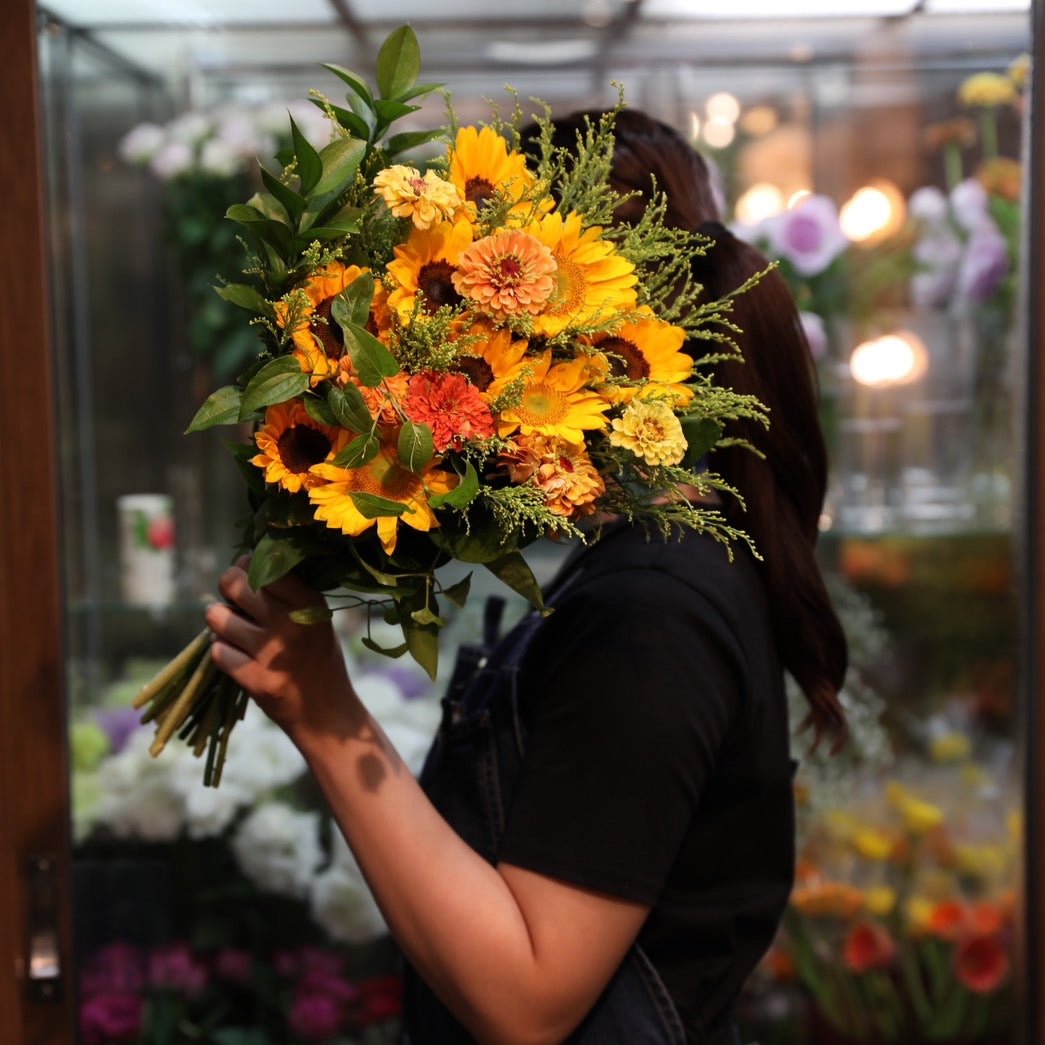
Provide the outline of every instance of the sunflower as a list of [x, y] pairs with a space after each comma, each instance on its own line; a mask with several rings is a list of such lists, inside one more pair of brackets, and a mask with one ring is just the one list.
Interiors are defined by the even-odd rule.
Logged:
[[418, 295], [422, 294], [422, 309], [429, 314], [444, 305], [457, 305], [462, 301], [452, 281], [460, 255], [472, 243], [473, 229], [469, 222], [461, 220], [453, 224], [441, 223], [428, 230], [413, 230], [405, 243], [395, 248], [396, 259], [388, 265], [387, 272], [397, 285], [387, 298], [387, 307], [397, 312], [402, 321], [407, 322], [412, 315]]
[[528, 366], [524, 357], [529, 344], [525, 340], [513, 341], [511, 332], [505, 328], [495, 330], [477, 323], [469, 332], [470, 339], [454, 364], [454, 369], [465, 375], [487, 403], [491, 403], [501, 395], [507, 385], [522, 375]]
[[[445, 494], [456, 486], [456, 477], [431, 463], [420, 473], [411, 472], [399, 464], [396, 446], [386, 444], [376, 458], [365, 465], [354, 469], [344, 469], [328, 463], [317, 464], [312, 472], [325, 482], [309, 490], [310, 500], [315, 507], [315, 519], [349, 536], [358, 536], [376, 525], [378, 536], [386, 554], [393, 555], [397, 542], [397, 528], [400, 521], [418, 531], [426, 532], [440, 525], [427, 499], [429, 493]], [[403, 515], [368, 518], [359, 511], [351, 497], [352, 493], [367, 493], [406, 505]]]
[[515, 203], [535, 185], [534, 177], [527, 168], [523, 154], [508, 149], [507, 142], [491, 128], [467, 126], [459, 129], [454, 143], [448, 153], [449, 167], [448, 178], [456, 187], [461, 197], [476, 215], [488, 201], [500, 195]]
[[[307, 297], [307, 303], [300, 313], [292, 335], [295, 347], [294, 354], [301, 363], [303, 371], [311, 373], [313, 385], [337, 372], [344, 345], [343, 334], [330, 314], [334, 298], [368, 270], [354, 265], [348, 266], [336, 261], [316, 271], [300, 289]], [[289, 306], [285, 299], [276, 305], [277, 322], [282, 328], [285, 324]]]
[[634, 286], [637, 281], [633, 264], [619, 255], [611, 243], [601, 238], [601, 227], [581, 228], [581, 215], [572, 213], [564, 219], [560, 213], [551, 213], [536, 222], [527, 230], [551, 250], [557, 263], [556, 286], [542, 313], [534, 318], [535, 333], [553, 337], [568, 328], [581, 328], [605, 322], [618, 313], [632, 310], [637, 302]]
[[600, 388], [600, 392], [615, 403], [626, 403], [636, 398], [668, 398], [678, 405], [685, 405], [693, 398], [693, 392], [683, 384], [692, 374], [694, 360], [681, 349], [687, 337], [684, 330], [656, 318], [649, 309], [643, 308], [638, 321], [624, 324], [613, 334], [597, 337], [592, 345], [608, 362], [608, 376], [636, 384], [615, 384], [611, 382]]
[[322, 425], [311, 418], [300, 399], [268, 407], [263, 423], [255, 434], [255, 442], [260, 452], [251, 459], [251, 463], [264, 470], [266, 483], [277, 484], [292, 493], [319, 485], [324, 481], [310, 471], [313, 465], [329, 460], [348, 442], [349, 433]]
[[524, 436], [534, 434], [555, 437], [575, 445], [584, 441], [584, 431], [605, 429], [607, 421], [604, 415], [610, 404], [606, 399], [586, 386], [588, 371], [586, 361], [582, 358], [552, 365], [552, 353], [550, 349], [541, 356], [527, 360], [529, 371], [519, 403], [502, 411], [498, 421], [498, 434], [504, 438], [517, 430]]

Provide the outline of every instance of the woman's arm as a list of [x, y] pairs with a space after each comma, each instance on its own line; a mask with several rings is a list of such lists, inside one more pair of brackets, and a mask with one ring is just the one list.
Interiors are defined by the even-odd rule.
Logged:
[[254, 593], [240, 565], [222, 574], [220, 590], [246, 617], [219, 603], [209, 607], [206, 620], [217, 636], [213, 649], [214, 662], [252, 694], [264, 711], [286, 731], [304, 755], [367, 879], [396, 941], [430, 987], [479, 1041], [505, 1045], [561, 1042], [588, 1012], [622, 960], [648, 914], [647, 906], [596, 893], [511, 865], [492, 866], [464, 843], [434, 808], [352, 688], [335, 635], [329, 625], [297, 625], [288, 618], [292, 609], [318, 602], [320, 597], [290, 577]]

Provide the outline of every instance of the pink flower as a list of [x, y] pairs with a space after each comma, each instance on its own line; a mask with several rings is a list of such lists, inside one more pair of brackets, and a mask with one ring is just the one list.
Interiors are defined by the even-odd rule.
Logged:
[[193, 997], [201, 992], [206, 985], [208, 977], [204, 966], [193, 954], [187, 944], [179, 943], [156, 949], [149, 957], [149, 981], [155, 987], [177, 991]]
[[808, 343], [811, 354], [814, 360], [821, 360], [827, 355], [828, 347], [828, 338], [822, 317], [816, 313], [805, 311], [799, 311], [799, 318], [802, 329]]
[[125, 944], [112, 944], [96, 952], [84, 965], [80, 978], [80, 989], [82, 996], [136, 994], [144, 984], [144, 955], [138, 948]]
[[836, 206], [830, 198], [820, 195], [813, 195], [805, 198], [793, 208], [771, 218], [763, 226], [763, 234], [767, 239], [770, 252], [775, 256], [787, 260], [801, 276], [814, 276], [824, 271], [848, 247], [848, 241], [842, 231]]
[[295, 1035], [310, 1040], [324, 1040], [332, 1037], [340, 1031], [345, 1019], [344, 1005], [339, 999], [326, 994], [314, 994], [307, 992], [296, 993], [288, 1018], [288, 1027]]
[[140, 998], [133, 994], [122, 993], [97, 995], [86, 999], [80, 1009], [80, 1032], [83, 1045], [109, 1045], [134, 1039], [140, 1031], [142, 1019], [142, 1003]]
[[223, 979], [246, 987], [250, 983], [253, 963], [250, 952], [236, 948], [225, 948], [218, 952], [215, 958], [214, 967], [216, 974]]

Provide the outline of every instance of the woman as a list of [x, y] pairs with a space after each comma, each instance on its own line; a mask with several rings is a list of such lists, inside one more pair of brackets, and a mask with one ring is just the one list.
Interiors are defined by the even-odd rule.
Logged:
[[[467, 651], [453, 674], [439, 736], [418, 784], [354, 693], [331, 628], [293, 625], [288, 612], [319, 598], [291, 577], [252, 593], [241, 563], [221, 576], [221, 591], [242, 613], [217, 604], [208, 609], [215, 662], [247, 689], [302, 750], [409, 964], [406, 1032], [412, 1045], [457, 1043], [737, 1043], [731, 1012], [741, 986], [771, 941], [791, 887], [793, 855], [792, 769], [781, 667], [793, 673], [809, 700], [815, 734], [841, 741], [845, 727], [836, 697], [845, 669], [845, 642], [812, 557], [826, 474], [811, 365], [792, 301], [773, 273], [736, 303], [746, 364], [722, 363], [721, 380], [760, 396], [773, 411], [771, 432], [746, 431], [766, 457], [729, 449], [716, 454], [714, 466], [744, 494], [748, 511], [738, 517], [765, 557], [761, 564], [741, 548], [730, 565], [721, 546], [695, 533], [664, 543], [618, 523], [568, 563], [545, 597], [556, 612], [544, 620], [534, 613], [499, 643], [491, 615], [484, 648]], [[696, 231], [716, 216], [705, 164], [675, 132], [639, 113], [625, 112], [617, 120], [614, 187], [649, 194], [652, 174], [669, 199], [671, 221]], [[714, 246], [695, 274], [712, 298], [733, 289], [766, 263], [716, 224]], [[573, 143], [579, 117], [557, 125], [562, 144]], [[619, 220], [633, 218], [641, 198], [622, 204]]]

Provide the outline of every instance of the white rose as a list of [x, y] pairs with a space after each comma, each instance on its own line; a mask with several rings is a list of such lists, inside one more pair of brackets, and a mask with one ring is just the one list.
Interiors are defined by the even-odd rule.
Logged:
[[310, 905], [312, 916], [317, 923], [335, 939], [352, 944], [365, 944], [388, 934], [387, 926], [355, 859], [339, 834], [337, 833], [331, 865], [314, 879], [311, 890]]
[[360, 674], [352, 681], [356, 690], [367, 709], [380, 725], [407, 766], [415, 776], [420, 772], [439, 723], [441, 712], [439, 703], [431, 698], [404, 699], [401, 690], [395, 683], [379, 672]]
[[166, 136], [164, 130], [156, 124], [148, 123], [143, 123], [136, 126], [123, 137], [116, 148], [120, 158], [129, 163], [142, 164], [148, 163], [166, 140]]
[[194, 162], [194, 156], [192, 148], [186, 143], [171, 141], [162, 146], [151, 159], [150, 168], [155, 175], [163, 180], [169, 180], [191, 168]]
[[202, 170], [223, 177], [231, 177], [240, 169], [242, 156], [236, 149], [223, 139], [213, 138], [203, 144], [200, 153], [199, 164]]
[[319, 815], [314, 812], [299, 812], [284, 803], [273, 802], [257, 808], [241, 824], [232, 841], [231, 846], [243, 873], [260, 888], [283, 895], [302, 898], [308, 895], [315, 871], [322, 861], [323, 855], [318, 836]]
[[171, 141], [193, 146], [198, 143], [210, 133], [212, 128], [211, 120], [204, 113], [194, 112], [187, 112], [169, 123], [167, 127], [167, 135]]
[[223, 772], [221, 788], [225, 787], [226, 782], [246, 795], [249, 801], [255, 800], [264, 793], [287, 785], [307, 773], [307, 766], [299, 751], [281, 729], [273, 724], [252, 702], [242, 722], [237, 725], [232, 738]]

